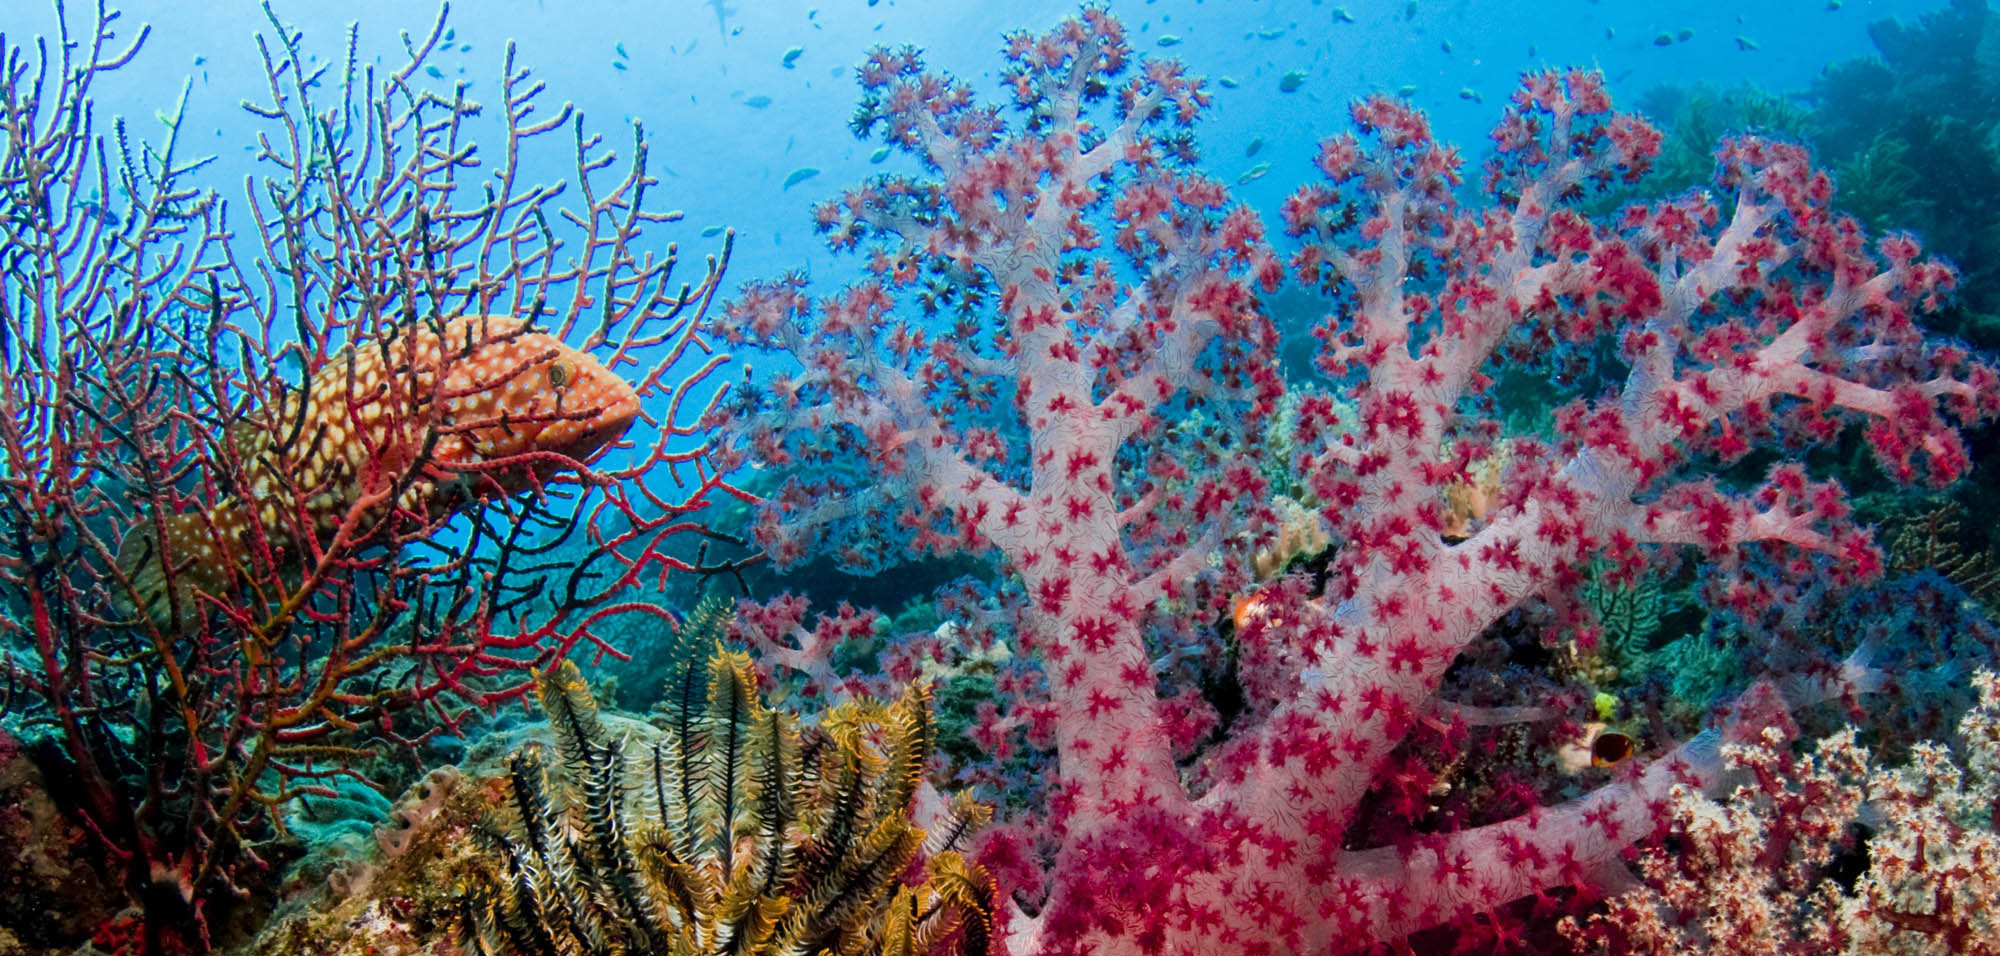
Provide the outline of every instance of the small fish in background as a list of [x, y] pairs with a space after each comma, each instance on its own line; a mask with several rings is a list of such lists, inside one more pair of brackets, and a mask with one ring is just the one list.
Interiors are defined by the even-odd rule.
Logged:
[[719, 225], [712, 225], [703, 229], [699, 235], [703, 238], [711, 238], [719, 234], [723, 231], [724, 227]]
[[1442, 53], [1449, 55], [1453, 53], [1454, 49], [1450, 40], [1447, 39], [1440, 42], [1440, 48]]
[[1691, 41], [1695, 35], [1695, 31], [1691, 28], [1682, 28], [1677, 31], [1675, 35], [1678, 42], [1685, 43]]
[[1739, 51], [1756, 51], [1760, 49], [1757, 43], [1753, 40], [1745, 36], [1739, 35], [1734, 38], [1736, 46]]
[[1246, 158], [1255, 156], [1265, 144], [1266, 140], [1263, 136], [1258, 136], [1251, 141], [1246, 148], [1245, 154]]
[[1408, 0], [1404, 9], [1404, 19], [1407, 21], [1413, 20], [1417, 14], [1418, 7], [1417, 0]]
[[796, 169], [786, 176], [781, 187], [781, 191], [786, 190], [817, 175], [820, 171], [816, 168], [807, 166]]
[[1333, 18], [1336, 22], [1349, 23], [1353, 23], [1357, 22], [1354, 16], [1343, 6], [1337, 6], [1332, 9]]
[[1397, 94], [1400, 98], [1407, 99], [1412, 97], [1418, 92], [1419, 86], [1412, 84], [1402, 85], [1398, 90]]
[[1296, 91], [1302, 86], [1308, 75], [1304, 69], [1295, 69], [1284, 74], [1279, 81], [1279, 90], [1288, 94]]
[[1239, 82], [1235, 79], [1227, 75], [1218, 76], [1217, 84], [1226, 89], [1235, 89], [1239, 87]]
[[1594, 721], [1583, 725], [1583, 737], [1555, 747], [1555, 760], [1563, 772], [1573, 776], [1591, 769], [1613, 769], [1625, 763], [1637, 755], [1640, 749], [1637, 740], [1628, 734], [1611, 729], [1602, 721]]
[[1270, 610], [1262, 594], [1253, 593], [1248, 595], [1240, 595], [1232, 599], [1230, 620], [1238, 634], [1247, 630], [1252, 621], [1270, 618]]
[[444, 75], [440, 68], [434, 65], [425, 66], [425, 73], [435, 79], [443, 79]]
[[1476, 91], [1469, 87], [1464, 87], [1457, 93], [1460, 99], [1475, 103], [1483, 103], [1483, 97]]
[[1270, 171], [1271, 165], [1268, 161], [1252, 167], [1239, 176], [1237, 181], [1239, 185], [1246, 185], [1266, 175]]
[[755, 109], [763, 109], [771, 105], [773, 101], [770, 96], [760, 94], [748, 98], [743, 101], [745, 106]]
[[1182, 42], [1178, 35], [1169, 34], [1165, 34], [1156, 39], [1156, 44], [1161, 47], [1172, 47], [1178, 45]]
[[1614, 731], [1606, 731], [1599, 734], [1591, 743], [1591, 762], [1593, 767], [1606, 768], [1617, 766], [1634, 756], [1638, 750], [1637, 741], [1629, 735]]
[[798, 59], [803, 53], [803, 46], [793, 46], [785, 51], [781, 58], [781, 66], [786, 69], [795, 69], [795, 64]]
[[868, 161], [872, 164], [879, 164], [887, 160], [890, 154], [890, 150], [887, 146], [877, 148], [870, 156]]
[[93, 199], [83, 199], [75, 201], [74, 207], [88, 218], [92, 218], [102, 222], [106, 226], [115, 228], [121, 225], [120, 217], [113, 211], [105, 207], [99, 202]]

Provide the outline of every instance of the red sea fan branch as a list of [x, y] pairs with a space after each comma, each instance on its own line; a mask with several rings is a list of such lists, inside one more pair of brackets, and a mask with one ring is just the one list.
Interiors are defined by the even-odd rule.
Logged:
[[[686, 539], [720, 539], [693, 517], [725, 484], [707, 462], [700, 421], [726, 393], [710, 378], [722, 362], [702, 329], [729, 252], [727, 240], [695, 284], [673, 282], [677, 258], [642, 251], [672, 215], [653, 207], [644, 130], [621, 161], [568, 110], [531, 120], [539, 86], [507, 51], [498, 92], [506, 107], [504, 140], [480, 189], [465, 181], [477, 163], [462, 123], [479, 105], [420, 87], [425, 65], [446, 30], [440, 17], [396, 71], [309, 66], [297, 32], [275, 20], [259, 42], [269, 99], [245, 105], [265, 126], [245, 229], [227, 222], [220, 196], [195, 184], [205, 162], [182, 159], [178, 116], [161, 144], [139, 147], [120, 123], [104, 129], [91, 112], [90, 84], [134, 53], [111, 45], [113, 13], [83, 35], [25, 48], [0, 41], [0, 190], [9, 290], [0, 303], [0, 455], [0, 567], [8, 718], [49, 741], [50, 777], [73, 783], [79, 817], [138, 916], [123, 923], [148, 953], [206, 952], [233, 908], [260, 897], [283, 863], [271, 853], [292, 803], [373, 761], [420, 758], [426, 739], [526, 692], [530, 669], [582, 646], [606, 653], [604, 597], [656, 570], [729, 571]], [[532, 183], [520, 171], [537, 142], [576, 126], [568, 182]], [[567, 544], [582, 560], [557, 569], [540, 556]], [[329, 96], [356, 108], [320, 111]]]

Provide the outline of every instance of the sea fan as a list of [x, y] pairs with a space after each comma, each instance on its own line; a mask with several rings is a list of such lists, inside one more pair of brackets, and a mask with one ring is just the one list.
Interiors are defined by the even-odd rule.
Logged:
[[[930, 843], [910, 815], [935, 736], [928, 685], [914, 685], [893, 705], [861, 700], [840, 705], [802, 734], [793, 717], [762, 705], [748, 656], [717, 647], [712, 655], [684, 655], [685, 667], [670, 681], [664, 734], [642, 745], [608, 731], [575, 665], [566, 660], [539, 677], [538, 693], [554, 733], [561, 773], [550, 771], [541, 745], [531, 744], [509, 760], [508, 805], [490, 829], [498, 866], [462, 897], [462, 938], [476, 954], [818, 954], [823, 953], [984, 954], [988, 948], [993, 902], [992, 880], [958, 850], [989, 812], [965, 798], [955, 802]], [[682, 633], [715, 633], [696, 617]]]

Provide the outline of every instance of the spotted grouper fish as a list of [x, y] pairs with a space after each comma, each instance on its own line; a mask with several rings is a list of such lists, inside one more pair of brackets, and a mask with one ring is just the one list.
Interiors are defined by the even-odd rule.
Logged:
[[[311, 377], [308, 385], [231, 427], [224, 440], [242, 466], [234, 472], [236, 488], [205, 510], [167, 516], [163, 550], [150, 520], [123, 540], [117, 559], [149, 617], [162, 627], [174, 623], [174, 604], [185, 621], [199, 605], [192, 591], [218, 596], [245, 567], [256, 541], [265, 541], [279, 563], [296, 563], [306, 533], [326, 545], [349, 514], [358, 510], [362, 532], [395, 507], [433, 521], [478, 498], [520, 491], [587, 461], [624, 434], [641, 410], [632, 386], [591, 357], [513, 317], [462, 315], [437, 327], [424, 323], [391, 339], [348, 346]], [[170, 602], [162, 553], [173, 562], [176, 602]]]

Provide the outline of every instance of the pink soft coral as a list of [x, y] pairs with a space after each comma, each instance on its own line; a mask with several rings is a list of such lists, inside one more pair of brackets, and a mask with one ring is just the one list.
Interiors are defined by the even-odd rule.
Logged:
[[[1913, 322], [1954, 280], [1901, 236], [1870, 247], [1855, 221], [1830, 212], [1831, 185], [1795, 146], [1748, 138], [1723, 146], [1716, 192], [1696, 192], [1596, 222], [1578, 204], [1602, 184], [1638, 177], [1659, 143], [1642, 119], [1614, 112], [1595, 73], [1529, 75], [1497, 128], [1483, 205], [1462, 202], [1461, 161], [1414, 109], [1380, 96], [1352, 108], [1357, 134], [1327, 140], [1318, 158], [1325, 181], [1300, 190], [1283, 211], [1298, 277], [1334, 299], [1321, 367], [1342, 382], [1349, 405], [1309, 391], [1291, 409], [1286, 462], [1253, 437], [1280, 394], [1270, 324], [1256, 295], [1282, 278], [1257, 217], [1192, 168], [1191, 122], [1209, 102], [1204, 87], [1169, 61], [1134, 62], [1116, 19], [1094, 8], [1045, 35], [1009, 38], [1014, 122], [908, 52], [878, 51], [865, 66], [858, 127], [916, 155], [932, 178], [881, 177], [818, 211], [835, 249], [868, 248], [871, 279], [815, 303], [799, 278], [749, 287], [724, 325], [734, 340], [791, 354], [790, 371], [762, 391], [745, 389], [727, 414], [728, 446], [800, 474], [762, 512], [757, 536], [782, 561], [825, 549], [853, 567], [880, 568], [914, 552], [996, 555], [1023, 668], [1005, 677], [981, 738], [997, 747], [1019, 726], [1056, 754], [1037, 805], [992, 843], [993, 869], [1021, 877], [1048, 862], [1046, 886], [1017, 886], [1008, 944], [1018, 952], [1328, 952], [1475, 918], [1513, 900], [1614, 879], [1626, 848], [1667, 821], [1672, 787], [1713, 783], [1721, 741], [1750, 739], [1798, 702], [1851, 693], [1853, 671], [1751, 690], [1720, 727], [1574, 800], [1486, 823], [1381, 840], [1355, 823], [1374, 790], [1419, 809], [1442, 782], [1398, 749], [1414, 736], [1462, 741], [1467, 722], [1562, 711], [1463, 707], [1438, 696], [1449, 667], [1508, 614], [1530, 604], [1574, 609], [1583, 569], [1602, 559], [1630, 577], [1657, 551], [1684, 549], [1716, 560], [1715, 592], [1744, 615], [1781, 598], [1726, 573], [1747, 551], [1865, 575], [1880, 559], [1836, 488], [1783, 465], [1749, 496], [1722, 489], [1703, 470], [1758, 445], [1824, 441], [1848, 418], [1873, 418], [1875, 448], [1893, 472], [1948, 480], [1966, 465], [1950, 422], [1992, 414], [1998, 383], [1990, 370], [1925, 343]], [[1502, 432], [1485, 393], [1493, 364], [1607, 338], [1631, 373], [1605, 396], [1560, 410], [1554, 436], [1510, 438], [1503, 472], [1476, 525], [1447, 524], [1447, 489], [1477, 479]], [[1274, 580], [1227, 655], [1200, 628], [1251, 575], [1251, 548], [1231, 544], [1272, 495], [1269, 474], [1301, 474], [1333, 546], [1324, 574]], [[1228, 666], [1245, 699], [1221, 722], [1186, 691]]]

